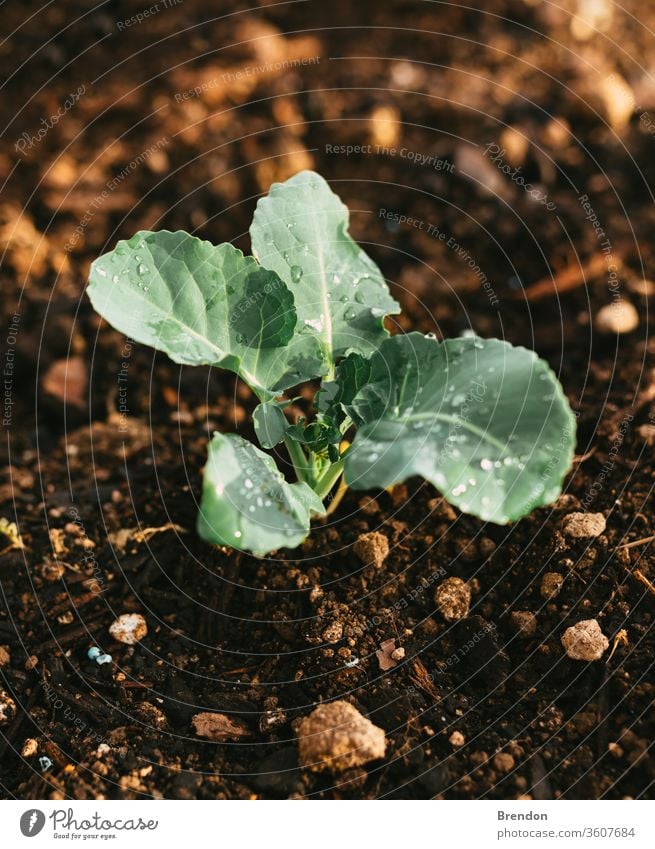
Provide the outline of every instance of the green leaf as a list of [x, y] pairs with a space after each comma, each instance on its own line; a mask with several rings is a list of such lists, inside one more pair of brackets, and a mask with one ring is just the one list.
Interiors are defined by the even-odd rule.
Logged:
[[335, 380], [323, 383], [317, 397], [318, 408], [323, 417], [338, 427], [342, 427], [348, 415], [357, 424], [361, 423], [351, 405], [353, 400], [361, 388], [366, 385], [370, 378], [371, 365], [370, 360], [357, 353], [352, 353], [341, 361], [336, 368]]
[[282, 547], [295, 547], [301, 544], [308, 534], [311, 515], [323, 513], [323, 503], [305, 482], [288, 484], [271, 457], [237, 435], [215, 433], [209, 445], [207, 464], [204, 471], [202, 499], [197, 524], [198, 533], [206, 541], [260, 554], [265, 554]]
[[88, 293], [96, 310], [111, 324], [131, 338], [165, 352], [177, 363], [218, 366], [235, 372], [264, 398], [313, 376], [323, 368], [323, 354], [317, 341], [311, 336], [296, 334], [297, 317], [293, 294], [275, 272], [262, 269], [255, 260], [228, 244], [216, 246], [183, 232], [156, 232], [141, 231], [128, 241], [121, 241], [114, 250], [102, 256], [92, 264]]
[[259, 200], [250, 230], [253, 252], [263, 265], [276, 271], [293, 291], [300, 329], [319, 340], [329, 364], [352, 350], [369, 356], [388, 335], [383, 325], [384, 316], [400, 312], [399, 305], [391, 296], [381, 273], [375, 264], [348, 234], [349, 210], [330, 189], [325, 180], [315, 172], [303, 171], [285, 182], [272, 185], [268, 196]]
[[561, 492], [562, 481], [571, 464], [575, 442], [575, 420], [562, 389], [550, 367], [531, 351], [495, 339], [464, 338], [441, 342], [415, 333], [388, 338], [372, 358], [370, 379], [349, 404], [351, 415], [364, 422], [345, 457], [345, 478], [352, 488], [386, 487], [418, 473], [432, 482], [450, 502], [465, 512], [502, 524], [522, 517], [538, 506], [553, 502]]
[[274, 400], [259, 404], [254, 410], [253, 417], [255, 432], [262, 447], [270, 449], [282, 442], [291, 425], [282, 410], [281, 404]]

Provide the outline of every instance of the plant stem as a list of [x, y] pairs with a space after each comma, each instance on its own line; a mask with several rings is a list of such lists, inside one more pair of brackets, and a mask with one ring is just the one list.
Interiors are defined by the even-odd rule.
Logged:
[[326, 511], [324, 517], [329, 517], [337, 508], [348, 490], [348, 486], [342, 476], [337, 490]]
[[284, 442], [295, 470], [298, 480], [302, 482], [311, 482], [310, 466], [306, 454], [299, 443], [289, 437], [285, 437]]
[[313, 487], [315, 492], [321, 499], [325, 498], [332, 488], [343, 472], [343, 460], [338, 461], [329, 466], [323, 475], [315, 482]]

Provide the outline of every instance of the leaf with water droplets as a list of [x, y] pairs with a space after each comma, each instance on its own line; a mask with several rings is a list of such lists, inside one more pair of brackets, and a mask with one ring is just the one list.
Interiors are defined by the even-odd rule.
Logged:
[[293, 548], [301, 544], [308, 534], [311, 516], [324, 512], [323, 503], [305, 482], [288, 484], [271, 457], [237, 435], [215, 433], [209, 445], [207, 464], [204, 471], [202, 499], [197, 524], [198, 533], [206, 541], [260, 554], [265, 554], [283, 547]]
[[322, 177], [314, 172], [302, 171], [283, 183], [273, 184], [268, 195], [258, 202], [250, 230], [253, 252], [262, 265], [277, 272], [293, 291], [299, 319], [320, 342], [329, 363], [353, 351], [369, 356], [388, 335], [383, 324], [384, 316], [399, 313], [399, 305], [391, 296], [380, 270], [348, 234], [349, 211]]
[[370, 375], [370, 360], [358, 353], [351, 353], [340, 362], [336, 368], [334, 381], [327, 381], [323, 383], [317, 397], [317, 404], [320, 415], [337, 427], [342, 427], [348, 416], [356, 424], [363, 423], [352, 408], [352, 402], [359, 391], [368, 382]]
[[268, 449], [273, 448], [284, 440], [285, 436], [291, 425], [284, 413], [279, 402], [273, 400], [258, 404], [253, 413], [253, 419], [255, 431], [261, 446]]
[[[562, 481], [571, 464], [575, 442], [575, 420], [562, 389], [548, 365], [529, 350], [494, 339], [462, 338], [438, 342], [415, 333], [388, 338], [371, 358], [369, 378], [346, 407], [353, 420], [363, 422], [345, 458], [345, 478], [353, 489], [383, 488], [419, 474], [434, 484], [453, 505], [483, 519], [503, 524], [522, 517], [536, 507], [554, 501], [561, 491]], [[550, 400], [543, 400], [545, 385]]]
[[88, 292], [95, 308], [108, 322], [131, 338], [165, 352], [176, 362], [193, 365], [206, 364], [226, 368], [238, 374], [263, 397], [267, 397], [320, 373], [324, 366], [324, 356], [317, 338], [296, 333], [297, 317], [293, 293], [275, 272], [261, 268], [257, 262], [229, 244], [215, 245], [182, 232], [155, 232], [141, 231], [128, 241], [121, 241], [113, 251], [100, 257], [92, 264]]

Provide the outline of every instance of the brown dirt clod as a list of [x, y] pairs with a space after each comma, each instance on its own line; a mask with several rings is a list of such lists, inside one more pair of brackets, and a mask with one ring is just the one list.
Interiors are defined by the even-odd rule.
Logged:
[[250, 732], [247, 726], [241, 721], [220, 713], [208, 712], [202, 712], [193, 716], [192, 723], [197, 736], [206, 738], [215, 742], [225, 742], [236, 741], [250, 736]]
[[512, 624], [519, 637], [523, 639], [529, 639], [535, 636], [537, 629], [537, 617], [532, 611], [514, 611], [511, 615]]
[[471, 589], [469, 584], [457, 577], [450, 577], [439, 584], [435, 591], [435, 602], [439, 610], [446, 621], [455, 621], [463, 618], [467, 616], [469, 611], [471, 598]]
[[568, 657], [574, 660], [589, 661], [598, 661], [609, 646], [609, 639], [603, 634], [597, 619], [580, 621], [566, 630], [561, 641]]
[[342, 700], [320, 705], [297, 724], [300, 764], [313, 772], [329, 771], [340, 772], [353, 767], [357, 767], [384, 756], [386, 747], [385, 732], [365, 717], [351, 704]]
[[573, 512], [564, 517], [562, 521], [562, 531], [565, 536], [574, 539], [581, 539], [597, 537], [605, 532], [606, 524], [605, 516], [601, 513], [593, 513]]
[[543, 575], [540, 587], [540, 591], [541, 597], [547, 600], [552, 600], [558, 596], [564, 583], [564, 577], [561, 573], [555, 572], [548, 572]]
[[374, 565], [377, 569], [381, 568], [389, 553], [389, 545], [387, 537], [378, 531], [375, 531], [360, 535], [354, 545], [354, 551], [361, 562], [365, 565]]

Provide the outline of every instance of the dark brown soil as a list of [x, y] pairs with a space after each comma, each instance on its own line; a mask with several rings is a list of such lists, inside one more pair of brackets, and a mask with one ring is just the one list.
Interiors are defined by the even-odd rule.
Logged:
[[[3, 427], [7, 457], [0, 496], [0, 517], [17, 522], [25, 547], [0, 554], [0, 643], [10, 654], [0, 684], [17, 705], [17, 717], [0, 726], [0, 787], [7, 798], [408, 798], [650, 798], [654, 780], [655, 565], [648, 542], [628, 549], [617, 546], [654, 534], [652, 512], [655, 377], [649, 319], [654, 277], [655, 86], [647, 72], [653, 53], [653, 10], [633, 0], [586, 40], [571, 25], [573, 4], [494, 0], [475, 12], [459, 4], [410, 2], [259, 3], [249, 12], [237, 3], [182, 2], [131, 26], [117, 26], [148, 4], [111, 1], [93, 12], [81, 1], [5, 4], [0, 59], [6, 79], [0, 104], [0, 225], [3, 367], [11, 412]], [[216, 428], [251, 435], [252, 396], [227, 373], [178, 367], [101, 324], [83, 293], [89, 260], [138, 228], [182, 228], [248, 249], [247, 229], [257, 198], [270, 184], [308, 166], [322, 172], [351, 207], [353, 233], [379, 262], [404, 310], [399, 326], [453, 336], [469, 328], [534, 348], [552, 363], [579, 418], [577, 458], [560, 502], [510, 527], [489, 526], [455, 512], [419, 479], [379, 494], [348, 494], [329, 524], [318, 525], [303, 548], [261, 560], [204, 545], [193, 530], [206, 442]], [[386, 758], [337, 777], [299, 770], [293, 722], [333, 697], [347, 699], [387, 733]], [[640, 327], [620, 337], [597, 334], [593, 317], [614, 297], [583, 194], [609, 238], [621, 297], [637, 306]], [[567, 659], [560, 638], [570, 624], [596, 617], [611, 645], [600, 662], [582, 663]], [[470, 615], [448, 623], [434, 605], [435, 586], [452, 575], [471, 582]], [[598, 539], [571, 541], [558, 531], [563, 516], [582, 509], [605, 514], [608, 529]], [[205, 711], [224, 713], [238, 731], [228, 743], [197, 738], [191, 717]], [[107, 630], [116, 615], [142, 612], [149, 635], [134, 648], [113, 641]], [[482, 154], [492, 142], [556, 207], [548, 210]], [[363, 566], [352, 546], [370, 530], [386, 535], [391, 551], [380, 569]], [[44, 138], [18, 153], [14, 143], [37, 130], [83, 84], [86, 92]], [[392, 669], [382, 672], [377, 651], [390, 638], [406, 652]], [[547, 571], [565, 576], [559, 596], [544, 600], [539, 589]], [[338, 153], [330, 145], [396, 146], [398, 153]], [[632, 90], [636, 107], [621, 119], [621, 98], [612, 74]], [[113, 663], [100, 665], [86, 657], [93, 644], [112, 654]], [[524, 610], [536, 614], [536, 633], [516, 627]], [[400, 155], [400, 149], [445, 161], [440, 168]], [[393, 222], [395, 212], [423, 222], [423, 227]], [[118, 415], [121, 397], [129, 410], [127, 422]], [[491, 281], [486, 290], [472, 264]]]

